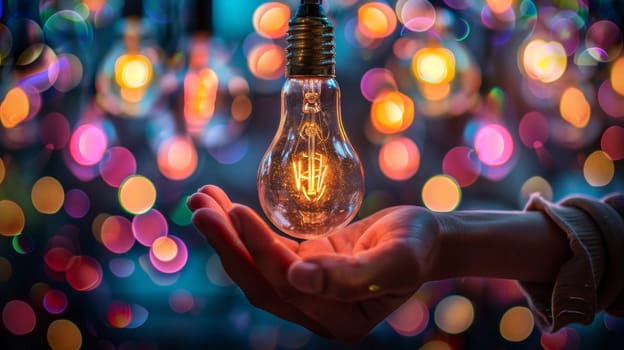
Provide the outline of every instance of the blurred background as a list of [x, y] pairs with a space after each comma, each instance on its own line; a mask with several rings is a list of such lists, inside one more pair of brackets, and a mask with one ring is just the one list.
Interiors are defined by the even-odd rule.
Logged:
[[[257, 164], [276, 131], [280, 117], [279, 91], [284, 81], [285, 31], [299, 1], [153, 0], [1, 0], [0, 17], [0, 349], [156, 349], [175, 348], [328, 349], [349, 348], [344, 344], [318, 337], [303, 329], [252, 307], [223, 271], [217, 256], [191, 224], [185, 199], [204, 183], [218, 184], [235, 200], [259, 209], [256, 188]], [[413, 204], [439, 211], [474, 209], [520, 210], [533, 191], [555, 201], [575, 192], [598, 197], [624, 188], [624, 62], [622, 29], [624, 6], [621, 2], [576, 0], [443, 0], [325, 0], [323, 5], [335, 25], [337, 77], [342, 89], [342, 113], [345, 130], [361, 158], [366, 176], [366, 195], [359, 218], [390, 205]], [[468, 278], [429, 283], [354, 348], [470, 349], [616, 349], [624, 345], [624, 320], [600, 313], [589, 327], [570, 326], [552, 335], [538, 329], [522, 294], [513, 281]]]

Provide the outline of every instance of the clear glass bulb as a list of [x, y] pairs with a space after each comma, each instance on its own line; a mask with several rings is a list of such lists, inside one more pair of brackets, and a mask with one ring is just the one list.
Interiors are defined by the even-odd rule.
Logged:
[[265, 213], [273, 224], [282, 231], [297, 238], [308, 239], [320, 237], [346, 225], [353, 219], [360, 207], [364, 193], [364, 178], [362, 166], [356, 153], [349, 141], [342, 125], [340, 105], [340, 90], [337, 82], [333, 77], [297, 76], [286, 80], [281, 93], [281, 120], [276, 135], [261, 161], [258, 173], [258, 187], [260, 204]]

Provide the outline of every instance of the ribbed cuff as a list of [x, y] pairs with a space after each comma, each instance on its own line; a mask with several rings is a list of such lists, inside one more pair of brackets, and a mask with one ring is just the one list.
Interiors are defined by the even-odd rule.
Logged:
[[535, 194], [530, 199], [525, 210], [530, 211], [542, 211], [565, 233], [568, 239], [572, 257], [563, 264], [553, 284], [545, 284], [527, 283], [520, 281], [520, 285], [528, 296], [530, 305], [536, 317], [536, 321], [541, 328], [549, 332], [553, 332], [570, 323], [588, 324], [592, 322], [597, 309], [597, 289], [603, 275], [604, 267], [602, 244], [602, 239], [592, 218], [585, 211], [574, 208], [553, 204]]
[[584, 242], [592, 257], [600, 257], [603, 268], [597, 286], [597, 311], [610, 310], [624, 291], [624, 279], [623, 275], [624, 267], [624, 222], [622, 215], [624, 208], [618, 201], [624, 200], [624, 196], [620, 195], [605, 198], [602, 202], [593, 199], [580, 196], [571, 197], [561, 202], [561, 205], [574, 207], [584, 211], [592, 218], [594, 224], [597, 228], [601, 242], [600, 246], [590, 245], [598, 242]]

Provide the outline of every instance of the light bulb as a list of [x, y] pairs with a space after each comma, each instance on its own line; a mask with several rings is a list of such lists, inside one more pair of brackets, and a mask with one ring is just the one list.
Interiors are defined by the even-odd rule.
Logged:
[[258, 173], [258, 187], [260, 204], [270, 221], [279, 229], [285, 233], [298, 238], [307, 239], [321, 237], [348, 224], [358, 212], [364, 193], [364, 176], [360, 161], [349, 141], [342, 125], [340, 105], [340, 87], [335, 79], [334, 58], [333, 27], [326, 17], [319, 1], [302, 0], [295, 17], [289, 22], [286, 79], [281, 92], [281, 120], [275, 137], [261, 160]]
[[219, 80], [215, 71], [209, 67], [210, 44], [209, 38], [202, 35], [197, 35], [192, 38], [191, 42], [189, 62], [189, 67], [184, 79], [184, 115], [187, 130], [191, 135], [195, 136], [199, 135], [210, 120], [214, 114]]
[[123, 40], [115, 44], [104, 59], [96, 79], [97, 99], [99, 105], [104, 109], [114, 115], [125, 117], [144, 117], [150, 112], [160, 93], [159, 89], [161, 69], [160, 62], [160, 51], [156, 45], [152, 45], [148, 40], [143, 40], [142, 32], [146, 30], [144, 25], [139, 18], [131, 17], [125, 19], [123, 29]]

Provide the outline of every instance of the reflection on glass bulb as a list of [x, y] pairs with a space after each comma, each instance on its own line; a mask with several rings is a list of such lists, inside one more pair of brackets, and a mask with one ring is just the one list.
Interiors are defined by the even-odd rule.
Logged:
[[361, 164], [343, 129], [340, 112], [340, 91], [336, 80], [332, 77], [309, 76], [287, 79], [282, 90], [282, 112], [280, 124], [276, 135], [261, 161], [258, 174], [258, 185], [260, 204], [272, 223], [287, 234], [299, 238], [308, 239], [322, 236], [346, 225], [356, 214], [362, 201], [364, 192], [364, 179]]

